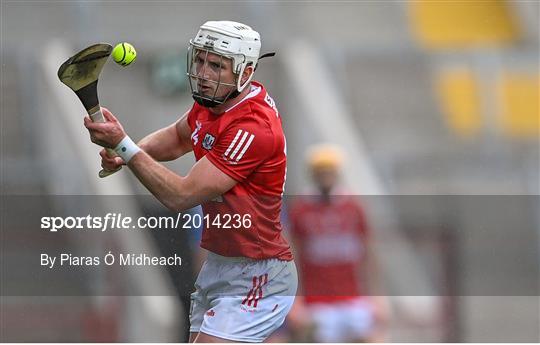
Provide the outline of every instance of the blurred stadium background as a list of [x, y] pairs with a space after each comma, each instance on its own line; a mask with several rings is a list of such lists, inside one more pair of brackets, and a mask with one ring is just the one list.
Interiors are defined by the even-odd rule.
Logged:
[[[277, 51], [277, 57], [262, 61], [257, 74], [277, 102], [288, 140], [287, 196], [301, 193], [308, 184], [303, 158], [308, 145], [323, 141], [341, 145], [348, 155], [344, 177], [353, 194], [365, 195], [383, 266], [386, 291], [393, 296], [388, 340], [395, 342], [451, 341], [456, 342], [538, 342], [540, 326], [538, 289], [540, 236], [539, 188], [540, 136], [539, 3], [535, 1], [472, 1], [243, 2], [1, 1], [1, 195], [43, 195], [42, 202], [58, 213], [51, 195], [134, 195], [130, 208], [144, 211], [161, 209], [140, 196], [148, 193], [125, 171], [102, 181], [97, 178], [99, 158], [82, 124], [83, 109], [71, 92], [56, 79], [57, 66], [71, 54], [94, 42], [130, 42], [139, 50], [136, 64], [124, 69], [109, 62], [99, 84], [100, 102], [117, 114], [130, 136], [137, 139], [176, 120], [192, 103], [184, 74], [187, 43], [204, 21], [224, 19], [247, 23], [262, 34], [263, 52]], [[110, 296], [65, 297], [1, 296], [1, 341], [63, 342], [68, 341], [181, 341], [188, 293], [193, 283], [192, 272], [180, 277], [128, 275], [129, 284], [143, 292], [130, 297]], [[138, 233], [128, 239], [111, 236], [112, 245], [136, 242], [149, 250], [177, 251], [186, 257], [196, 250], [184, 232], [174, 239]], [[2, 222], [2, 256], [27, 260], [30, 252], [42, 245], [38, 235], [32, 241], [5, 235], [6, 222]], [[408, 297], [399, 292], [399, 283], [421, 285], [419, 296]], [[168, 165], [180, 173], [186, 173], [193, 161], [191, 155]], [[165, 291], [160, 298], [145, 296], [145, 285], [150, 282]], [[56, 235], [57, 247], [77, 247], [67, 233]], [[507, 290], [483, 289], [491, 281], [485, 276], [497, 276], [492, 283], [507, 282]], [[482, 195], [499, 206], [482, 209], [474, 195]], [[80, 285], [101, 283], [106, 286], [112, 278], [98, 275]], [[14, 278], [22, 286], [29, 271]]]

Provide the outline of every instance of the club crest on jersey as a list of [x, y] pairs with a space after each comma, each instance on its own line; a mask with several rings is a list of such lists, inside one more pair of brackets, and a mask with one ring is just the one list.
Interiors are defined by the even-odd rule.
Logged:
[[211, 150], [215, 141], [215, 137], [212, 135], [208, 133], [207, 132], [202, 142], [202, 147], [207, 150]]

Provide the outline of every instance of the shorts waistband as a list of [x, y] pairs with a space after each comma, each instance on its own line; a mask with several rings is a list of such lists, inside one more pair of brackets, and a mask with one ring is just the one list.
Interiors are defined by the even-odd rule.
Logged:
[[245, 257], [228, 257], [224, 256], [208, 251], [207, 259], [209, 260], [227, 262], [249, 262], [262, 261], [256, 259]]
[[207, 260], [215, 261], [228, 262], [255, 262], [270, 261], [272, 260], [288, 262], [289, 261], [282, 260], [278, 258], [273, 258], [257, 259], [246, 257], [229, 257], [220, 255], [210, 251], [208, 251]]

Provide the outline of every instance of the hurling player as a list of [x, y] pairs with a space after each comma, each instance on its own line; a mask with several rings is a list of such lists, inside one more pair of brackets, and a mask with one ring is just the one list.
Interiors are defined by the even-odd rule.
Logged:
[[[291, 325], [302, 325], [296, 329], [307, 328], [309, 318], [314, 327], [313, 336], [316, 342], [375, 342], [381, 340], [381, 328], [386, 312], [386, 299], [373, 295], [381, 291], [373, 291], [377, 278], [370, 242], [370, 234], [362, 207], [356, 198], [346, 195], [344, 191], [339, 189], [339, 175], [344, 153], [337, 147], [325, 143], [312, 148], [308, 154], [307, 163], [316, 189], [314, 193], [297, 198], [291, 207], [289, 213], [290, 232], [299, 266], [302, 303], [300, 298], [288, 320]], [[300, 321], [298, 315], [303, 315]]]
[[[102, 109], [108, 123], [94, 123], [87, 117], [84, 122], [90, 132], [92, 141], [104, 147], [113, 148], [120, 157], [109, 157], [105, 150], [101, 150], [102, 166], [107, 170], [114, 170], [125, 163], [143, 185], [162, 203], [171, 210], [182, 211], [202, 203], [204, 215], [204, 228], [201, 244], [209, 253], [196, 281], [190, 309], [190, 342], [262, 342], [282, 324], [293, 303], [297, 285], [296, 270], [289, 245], [281, 234], [280, 211], [286, 171], [286, 145], [280, 117], [274, 101], [261, 83], [252, 80], [260, 57], [261, 40], [259, 34], [247, 25], [229, 21], [209, 21], [202, 25], [194, 38], [189, 43], [187, 73], [195, 103], [177, 122], [149, 135], [136, 144], [127, 136], [119, 122], [109, 110]], [[176, 159], [192, 150], [197, 161], [186, 176], [180, 176], [158, 162]]]

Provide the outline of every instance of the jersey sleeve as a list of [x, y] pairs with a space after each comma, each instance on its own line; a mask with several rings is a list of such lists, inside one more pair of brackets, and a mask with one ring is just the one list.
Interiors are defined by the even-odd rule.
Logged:
[[215, 166], [223, 172], [239, 182], [244, 180], [260, 165], [274, 154], [275, 148], [274, 137], [272, 132], [266, 124], [253, 120], [244, 120], [232, 124], [219, 135], [216, 143], [206, 156]]
[[195, 127], [194, 123], [196, 115], [195, 112], [195, 108], [196, 104], [194, 103], [190, 109], [188, 113], [187, 120], [188, 126], [189, 126], [191, 131], [193, 131], [194, 126]]

